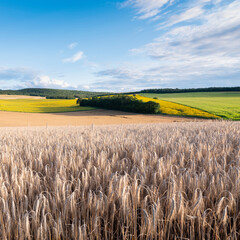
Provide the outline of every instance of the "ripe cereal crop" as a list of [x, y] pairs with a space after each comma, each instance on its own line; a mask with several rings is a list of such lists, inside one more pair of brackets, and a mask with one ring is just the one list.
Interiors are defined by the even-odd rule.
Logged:
[[240, 219], [239, 213], [240, 207], [240, 126], [238, 122], [213, 121], [207, 122], [172, 123], [137, 125], [124, 125], [76, 127], [63, 127], [1, 128], [0, 136], [0, 239], [147, 239], [239, 239]]

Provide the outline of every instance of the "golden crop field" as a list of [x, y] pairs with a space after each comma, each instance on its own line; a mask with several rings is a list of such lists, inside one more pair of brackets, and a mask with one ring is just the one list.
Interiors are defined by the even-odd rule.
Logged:
[[39, 113], [44, 113], [65, 112], [71, 112], [76, 111], [91, 110], [95, 108], [89, 107], [80, 107], [80, 106], [76, 104], [76, 100], [72, 100], [46, 99], [0, 99], [0, 111], [22, 112]]
[[0, 100], [3, 99], [46, 99], [46, 97], [36, 96], [19, 95], [6, 95], [0, 94]]
[[105, 239], [140, 239], [204, 239], [209, 240], [230, 239], [239, 239], [240, 233], [240, 183], [240, 136], [240, 126], [238, 122], [213, 121], [209, 122], [176, 123], [140, 125], [122, 125], [95, 127], [29, 128], [2, 128], [0, 134], [0, 239], [78, 239], [82, 240]]
[[209, 118], [219, 118], [219, 117], [211, 113], [191, 107], [180, 104], [167, 101], [163, 100], [155, 99], [149, 97], [139, 96], [141, 95], [136, 95], [136, 98], [143, 101], [144, 102], [152, 101], [156, 102], [160, 104], [160, 109], [159, 113], [171, 115], [187, 116], [191, 116]]

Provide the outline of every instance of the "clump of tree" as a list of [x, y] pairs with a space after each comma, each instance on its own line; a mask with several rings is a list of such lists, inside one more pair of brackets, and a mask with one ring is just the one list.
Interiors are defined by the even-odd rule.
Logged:
[[131, 112], [142, 113], [156, 113], [158, 112], [160, 107], [159, 103], [157, 103], [153, 101], [144, 102], [140, 100], [133, 96], [123, 95], [113, 95], [111, 96], [93, 97], [85, 99], [86, 98], [79, 98], [76, 103], [82, 106], [89, 106], [103, 108], [114, 110], [118, 110]]

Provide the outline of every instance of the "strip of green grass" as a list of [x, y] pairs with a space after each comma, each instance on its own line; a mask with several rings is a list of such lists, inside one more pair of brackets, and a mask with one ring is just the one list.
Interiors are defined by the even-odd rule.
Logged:
[[68, 112], [83, 111], [95, 109], [96, 108], [90, 107], [82, 107], [76, 104], [76, 100], [61, 100], [41, 99], [16, 99], [12, 100], [0, 100], [0, 111], [22, 112], [37, 113], [53, 113]]
[[206, 111], [221, 117], [225, 119], [240, 120], [240, 92], [199, 92], [197, 93], [186, 93], [158, 94], [144, 93], [139, 95], [147, 97], [160, 99], [182, 104]]

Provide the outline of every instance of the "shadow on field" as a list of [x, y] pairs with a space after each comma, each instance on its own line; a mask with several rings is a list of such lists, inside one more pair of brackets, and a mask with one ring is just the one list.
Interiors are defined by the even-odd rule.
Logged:
[[113, 110], [97, 109], [93, 109], [95, 110], [78, 111], [74, 112], [70, 112], [52, 113], [48, 113], [51, 114], [62, 116], [73, 116], [71, 117], [77, 116], [75, 117], [82, 116], [113, 116], [111, 117], [117, 116], [134, 115], [141, 115], [143, 114], [139, 114], [131, 112], [126, 112]]
[[60, 116], [77, 117], [112, 117], [125, 118], [137, 116], [141, 116], [157, 118], [163, 118], [174, 119], [197, 120], [208, 120], [205, 118], [203, 118], [195, 116], [187, 116], [173, 115], [159, 114], [161, 113], [155, 114], [148, 114], [140, 113], [128, 112], [113, 110], [99, 109], [96, 109], [92, 110], [80, 111], [72, 112], [52, 113], [46, 113], [48, 114], [52, 114], [56, 116]]

